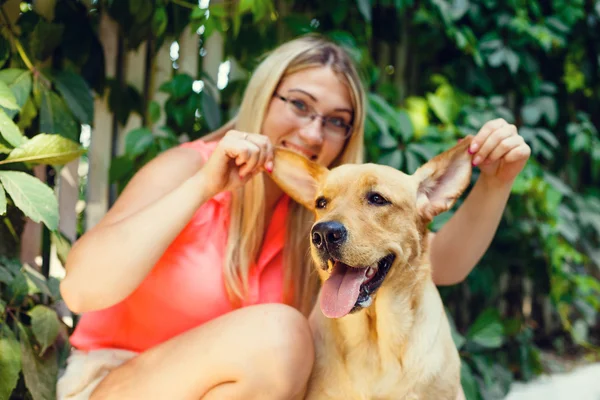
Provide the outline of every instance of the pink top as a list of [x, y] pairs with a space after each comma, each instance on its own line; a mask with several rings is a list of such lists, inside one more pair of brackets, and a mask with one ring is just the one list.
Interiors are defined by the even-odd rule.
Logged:
[[[230, 192], [222, 192], [201, 206], [187, 225], [171, 244], [138, 288], [120, 303], [106, 309], [83, 314], [70, 340], [75, 348], [85, 350], [104, 348], [117, 348], [141, 352], [173, 337], [233, 310], [226, 293], [223, 276], [224, 258], [228, 233]], [[285, 227], [289, 198], [285, 195], [279, 200], [269, 225], [257, 263], [251, 267], [249, 278], [249, 297], [244, 301], [243, 306], [262, 303], [283, 303], [283, 264], [282, 251], [285, 238]], [[197, 150], [206, 160], [216, 146], [216, 142], [205, 142], [198, 140], [181, 146]], [[149, 226], [148, 229], [160, 229]]]

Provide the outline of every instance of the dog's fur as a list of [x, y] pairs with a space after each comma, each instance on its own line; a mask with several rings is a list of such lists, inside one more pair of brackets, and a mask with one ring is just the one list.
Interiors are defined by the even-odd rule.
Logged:
[[315, 308], [310, 318], [316, 349], [316, 361], [307, 391], [307, 399], [371, 400], [380, 399], [456, 399], [460, 385], [460, 361], [439, 294], [432, 280], [428, 249], [428, 224], [434, 216], [449, 209], [470, 183], [471, 158], [467, 151], [472, 137], [468, 137], [449, 150], [435, 157], [410, 176], [392, 168], [375, 164], [345, 165], [329, 170], [289, 150], [277, 149], [272, 177], [293, 199], [315, 212], [316, 220], [312, 234], [318, 231], [320, 222], [334, 221], [342, 224], [347, 233], [335, 245], [312, 238], [311, 252], [323, 285], [332, 276], [334, 267], [348, 272], [372, 265], [391, 253], [395, 256], [388, 273], [379, 287], [358, 305], [360, 298], [349, 313], [329, 318], [323, 315], [329, 313]]

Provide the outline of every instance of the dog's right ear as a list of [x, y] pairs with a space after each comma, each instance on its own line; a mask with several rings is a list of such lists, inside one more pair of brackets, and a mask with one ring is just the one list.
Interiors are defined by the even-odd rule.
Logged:
[[315, 206], [314, 202], [319, 183], [322, 181], [328, 172], [328, 169], [318, 164], [299, 154], [284, 148], [276, 148], [274, 152], [274, 167], [271, 176], [278, 186], [294, 200], [310, 210], [314, 210]]
[[438, 155], [422, 166], [413, 174], [418, 180], [417, 207], [421, 216], [427, 221], [431, 221], [437, 215], [450, 209], [469, 184], [472, 170], [471, 157], [467, 150], [472, 140], [472, 136], [467, 136], [460, 143]]

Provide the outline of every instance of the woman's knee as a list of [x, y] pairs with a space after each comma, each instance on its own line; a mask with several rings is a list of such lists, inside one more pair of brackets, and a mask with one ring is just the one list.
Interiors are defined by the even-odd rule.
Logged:
[[266, 383], [274, 390], [282, 393], [281, 398], [290, 398], [304, 389], [310, 375], [314, 360], [314, 347], [308, 320], [294, 308], [279, 304], [264, 305], [264, 310], [269, 316], [266, 323], [259, 327], [262, 333], [262, 338], [258, 356], [265, 360], [265, 368], [257, 374], [262, 376], [257, 379], [266, 379]]

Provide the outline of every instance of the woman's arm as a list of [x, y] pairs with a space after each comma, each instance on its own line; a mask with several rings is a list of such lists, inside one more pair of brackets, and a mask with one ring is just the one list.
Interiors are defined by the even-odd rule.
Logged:
[[470, 151], [473, 155], [473, 165], [480, 167], [481, 175], [463, 204], [437, 234], [430, 234], [430, 255], [434, 282], [438, 285], [449, 285], [457, 283], [465, 279], [487, 250], [495, 234], [511, 191], [513, 182], [528, 160], [531, 150], [518, 133], [516, 127], [501, 119], [486, 123], [472, 141]]
[[191, 149], [172, 149], [161, 155], [144, 167], [131, 181], [115, 204], [98, 225], [87, 232], [75, 243], [68, 255], [66, 263], [67, 274], [61, 285], [61, 293], [68, 307], [77, 313], [99, 309], [113, 305], [127, 296], [138, 286], [168, 246], [189, 220], [197, 208], [209, 198], [202, 175], [197, 172], [201, 166], [201, 156]]
[[199, 207], [218, 192], [231, 189], [245, 183], [267, 163], [272, 159], [272, 148], [266, 137], [230, 131], [221, 141], [204, 166], [200, 155], [193, 150], [178, 148], [167, 151], [149, 163], [136, 174], [113, 207], [99, 224], [83, 235], [75, 244], [69, 253], [66, 264], [67, 275], [61, 283], [61, 293], [68, 307], [77, 313], [105, 308], [114, 305], [128, 296], [144, 279], [167, 248], [189, 221]]

